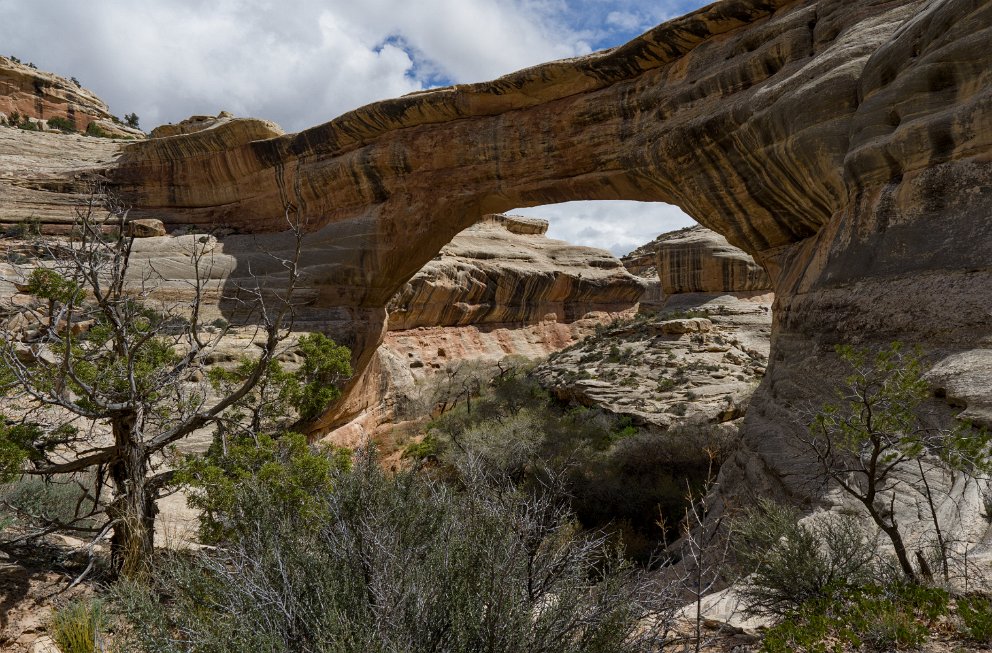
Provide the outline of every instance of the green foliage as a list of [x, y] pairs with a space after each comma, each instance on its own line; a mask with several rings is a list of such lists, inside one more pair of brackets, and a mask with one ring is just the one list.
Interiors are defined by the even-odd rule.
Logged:
[[43, 299], [64, 304], [81, 302], [85, 295], [80, 285], [72, 280], [67, 279], [57, 271], [46, 268], [34, 268], [28, 279], [27, 292]]
[[314, 486], [302, 512], [286, 504], [268, 482], [258, 476], [244, 477], [234, 492], [240, 528], [216, 549], [163, 558], [150, 586], [118, 585], [115, 605], [130, 626], [117, 639], [127, 650], [225, 653], [239, 651], [301, 652], [398, 651], [605, 653], [645, 650], [641, 618], [659, 615], [646, 585], [604, 540], [578, 533], [571, 515], [550, 497], [538, 500], [481, 477], [467, 476], [461, 490], [416, 474], [385, 475], [371, 455], [361, 455], [352, 469], [335, 468], [329, 480], [333, 490]]
[[58, 116], [47, 119], [47, 123], [50, 128], [59, 130], [63, 132], [72, 133], [76, 131], [76, 127], [74, 122]]
[[840, 650], [843, 645], [866, 651], [917, 650], [926, 642], [936, 622], [949, 613], [949, 596], [945, 590], [899, 583], [885, 586], [872, 585], [837, 593], [830, 597], [808, 602], [792, 615], [769, 630], [763, 644], [763, 650], [772, 653], [808, 653]]
[[350, 466], [350, 450], [342, 448], [317, 448], [308, 446], [304, 435], [288, 433], [278, 438], [262, 435], [253, 438], [245, 436], [228, 441], [217, 438], [204, 457], [187, 457], [177, 472], [175, 483], [189, 487], [188, 503], [191, 507], [200, 510], [200, 537], [204, 543], [216, 543], [232, 537], [246, 522], [250, 523], [252, 515], [244, 513], [253, 509], [251, 504], [240, 502], [242, 486], [249, 481], [257, 481], [266, 485], [269, 501], [281, 511], [298, 516], [304, 524], [319, 513], [322, 495], [332, 491], [333, 474]]
[[124, 121], [127, 126], [133, 128], [137, 129], [139, 126], [139, 118], [136, 113], [124, 114]]
[[468, 457], [496, 473], [511, 479], [522, 488], [539, 491], [550, 475], [563, 475], [572, 507], [584, 528], [606, 528], [622, 539], [631, 558], [648, 564], [660, 544], [684, 515], [688, 489], [698, 490], [706, 477], [710, 460], [706, 448], [719, 449], [719, 443], [706, 427], [685, 427], [662, 434], [649, 434], [638, 429], [629, 418], [620, 418], [595, 409], [557, 404], [540, 385], [526, 374], [518, 372], [494, 379], [468, 407], [463, 403], [431, 422], [424, 442], [408, 448], [409, 456], [434, 456], [441, 462], [443, 471], [453, 475]]
[[294, 377], [295, 382], [290, 389], [289, 394], [290, 403], [299, 413], [301, 420], [308, 421], [317, 418], [329, 404], [340, 396], [340, 383], [352, 375], [350, 362], [351, 354], [347, 347], [339, 345], [321, 333], [311, 333], [300, 339], [299, 350], [304, 360], [300, 370]]
[[30, 459], [35, 457], [35, 445], [42, 437], [42, 430], [35, 425], [29, 424], [10, 423], [6, 417], [0, 414], [0, 484], [11, 482], [20, 475], [23, 464]]
[[855, 517], [847, 515], [831, 515], [811, 525], [800, 524], [798, 510], [763, 499], [734, 521], [735, 551], [739, 567], [744, 579], [741, 584], [740, 594], [748, 612], [754, 614], [788, 615], [795, 612], [806, 603], [866, 585], [880, 577], [875, 556], [876, 543], [874, 538], [869, 538]]
[[17, 125], [20, 129], [28, 131], [37, 131], [38, 127], [37, 123], [25, 117], [21, 122]]
[[992, 600], [985, 596], [971, 595], [957, 599], [956, 604], [958, 616], [961, 622], [961, 632], [970, 639], [981, 644], [992, 644]]
[[[903, 573], [908, 580], [915, 580], [916, 575], [894, 515], [881, 508], [880, 495], [887, 492], [904, 491], [903, 485], [918, 492], [927, 501], [938, 538], [945, 575], [947, 568], [947, 552], [943, 542], [935, 502], [925, 478], [921, 462], [924, 457], [935, 455], [950, 469], [968, 474], [992, 471], [992, 437], [987, 430], [976, 430], [968, 424], [958, 423], [950, 429], [940, 428], [927, 422], [923, 404], [931, 395], [924, 377], [921, 351], [905, 352], [898, 341], [886, 349], [874, 352], [846, 346], [837, 346], [838, 355], [853, 369], [838, 392], [839, 404], [826, 404], [815, 416], [810, 425], [811, 438], [806, 442], [826, 476], [863, 506], [876, 524], [890, 540]], [[920, 474], [916, 481], [907, 483], [896, 477], [896, 470], [915, 462]]]
[[405, 458], [410, 458], [416, 460], [425, 460], [437, 457], [440, 451], [441, 444], [437, 436], [432, 433], [428, 433], [418, 442], [411, 443], [404, 448], [402, 455]]
[[96, 122], [90, 122], [87, 126], [85, 133], [86, 135], [94, 137], [109, 138], [110, 136], [107, 132], [102, 129]]
[[82, 599], [70, 603], [54, 611], [49, 629], [52, 637], [62, 653], [96, 653], [104, 650], [101, 634], [105, 629], [107, 620], [100, 601], [95, 600]]

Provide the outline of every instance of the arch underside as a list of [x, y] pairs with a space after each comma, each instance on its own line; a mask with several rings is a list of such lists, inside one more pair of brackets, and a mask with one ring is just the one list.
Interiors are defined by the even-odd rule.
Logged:
[[[313, 227], [303, 255], [313, 300], [309, 310], [344, 315], [337, 327], [349, 330], [359, 370], [368, 362], [381, 337], [388, 299], [452, 237], [487, 213], [572, 200], [621, 199], [672, 203], [757, 258], [769, 271], [776, 293], [772, 363], [746, 421], [741, 455], [724, 470], [727, 478], [778, 491], [801, 492], [801, 463], [785, 445], [799, 427], [796, 406], [822, 403], [841, 369], [831, 349], [836, 342], [880, 343], [896, 339], [922, 343], [933, 355], [936, 377], [953, 359], [955, 374], [941, 382], [974, 419], [990, 420], [992, 391], [976, 376], [988, 361], [992, 334], [987, 288], [992, 287], [992, 80], [992, 3], [972, 0], [727, 0], [667, 23], [612, 51], [531, 68], [488, 83], [439, 89], [370, 105], [303, 132], [260, 140], [251, 120], [226, 120], [205, 131], [130, 145], [109, 175], [140, 217], [158, 217], [172, 224], [220, 224], [256, 234], [282, 230], [286, 205], [299, 209]], [[231, 279], [260, 268], [261, 255], [242, 255]], [[343, 416], [330, 413], [323, 427]]]

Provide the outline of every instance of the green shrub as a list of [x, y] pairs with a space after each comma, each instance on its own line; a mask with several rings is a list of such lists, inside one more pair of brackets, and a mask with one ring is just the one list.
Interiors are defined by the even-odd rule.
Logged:
[[416, 460], [424, 460], [437, 457], [441, 450], [440, 442], [434, 434], [428, 433], [418, 442], [411, 443], [404, 448], [402, 455], [403, 458], [410, 458]]
[[836, 650], [842, 645], [866, 651], [918, 650], [927, 640], [936, 622], [948, 613], [949, 598], [946, 591], [936, 588], [895, 583], [886, 586], [873, 585], [837, 592], [830, 596], [809, 601], [767, 632], [763, 647], [769, 653], [808, 653]]
[[109, 138], [110, 136], [107, 132], [100, 127], [96, 122], [90, 122], [87, 126], [85, 133], [86, 135], [94, 137]]
[[177, 470], [176, 483], [187, 487], [189, 507], [200, 510], [200, 537], [203, 542], [213, 544], [236, 535], [246, 522], [252, 522], [254, 505], [241, 501], [240, 491], [245, 482], [254, 479], [265, 483], [272, 507], [295, 515], [304, 523], [318, 514], [322, 495], [333, 489], [332, 477], [336, 471], [350, 466], [350, 450], [339, 448], [333, 449], [310, 447], [301, 434], [289, 433], [277, 439], [264, 435], [215, 440], [206, 455], [190, 457]]
[[[115, 605], [130, 626], [118, 638], [124, 650], [206, 652], [289, 651], [461, 651], [577, 653], [640, 651], [654, 633], [641, 628], [641, 618], [664, 618], [669, 605], [656, 602], [645, 577], [634, 573], [603, 538], [580, 534], [558, 495], [529, 496], [489, 476], [466, 474], [459, 489], [417, 474], [386, 475], [368, 452], [351, 468], [333, 472], [330, 492], [322, 489], [304, 502], [318, 509], [300, 512], [276, 497], [268, 483], [253, 475], [237, 483], [234, 510], [241, 523], [216, 549], [162, 558], [149, 586], [119, 585]], [[181, 633], [182, 648], [172, 648]]]
[[985, 596], [971, 595], [957, 599], [957, 613], [961, 623], [961, 632], [975, 642], [985, 644], [992, 644], [992, 600]]
[[810, 601], [829, 599], [837, 593], [869, 584], [878, 578], [875, 537], [868, 537], [855, 516], [831, 515], [811, 525], [799, 524], [800, 513], [793, 508], [762, 500], [734, 521], [734, 542], [737, 561], [743, 580], [740, 592], [747, 612], [752, 614], [791, 615]]
[[68, 118], [53, 117], [47, 120], [48, 126], [53, 129], [57, 129], [63, 132], [69, 133], [76, 132], [76, 126], [74, 122], [67, 119]]
[[62, 653], [96, 653], [104, 650], [101, 634], [106, 626], [106, 619], [100, 601], [83, 599], [72, 602], [54, 611], [50, 627], [50, 634]]

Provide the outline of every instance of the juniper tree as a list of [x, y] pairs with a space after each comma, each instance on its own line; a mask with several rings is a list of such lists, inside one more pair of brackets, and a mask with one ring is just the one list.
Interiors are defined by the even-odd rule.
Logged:
[[36, 300], [27, 307], [10, 305], [10, 318], [0, 328], [5, 339], [0, 349], [0, 378], [7, 398], [4, 416], [0, 417], [0, 475], [9, 479], [23, 474], [48, 479], [75, 478], [86, 472], [83, 489], [90, 511], [65, 522], [48, 524], [48, 528], [76, 530], [99, 537], [112, 531], [111, 552], [115, 568], [127, 575], [142, 571], [152, 551], [157, 499], [168, 487], [173, 473], [163, 464], [162, 453], [184, 437], [242, 413], [275, 372], [290, 394], [289, 403], [312, 417], [334, 396], [335, 383], [350, 373], [347, 350], [314, 335], [306, 362], [297, 374], [284, 373], [275, 361], [293, 324], [294, 294], [299, 277], [298, 262], [303, 229], [287, 209], [287, 222], [296, 237], [294, 253], [281, 261], [287, 283], [276, 293], [264, 292], [259, 283], [239, 290], [239, 301], [259, 330], [256, 336], [257, 354], [245, 360], [209, 392], [204, 367], [227, 330], [203, 324], [204, 293], [209, 272], [208, 237], [191, 237], [189, 294], [185, 301], [155, 301], [153, 290], [163, 280], [153, 268], [139, 272], [132, 264], [133, 238], [125, 237], [128, 210], [112, 198], [102, 208], [95, 192], [76, 213], [75, 238], [65, 242], [48, 241], [43, 247], [47, 263], [31, 272], [25, 290]]

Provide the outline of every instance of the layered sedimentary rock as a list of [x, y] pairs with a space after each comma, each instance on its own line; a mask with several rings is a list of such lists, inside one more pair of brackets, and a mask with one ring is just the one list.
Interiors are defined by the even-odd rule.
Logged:
[[94, 122], [106, 133], [124, 137], [144, 136], [140, 131], [120, 125], [104, 102], [92, 92], [75, 82], [0, 55], [0, 114], [7, 121], [15, 114], [24, 119], [36, 120], [42, 128], [51, 117], [65, 120], [77, 130], [83, 132]]
[[546, 238], [547, 221], [516, 216], [491, 215], [457, 235], [395, 295], [388, 305], [388, 331], [361, 383], [338, 409], [338, 414], [354, 416], [348, 424], [337, 429], [330, 437], [338, 444], [354, 444], [376, 433], [380, 426], [404, 417], [418, 417], [431, 407], [411, 406], [432, 382], [467, 365], [493, 365], [507, 357], [541, 360], [594, 332], [596, 327], [635, 310], [646, 283], [628, 273], [610, 252]]
[[768, 271], [777, 297], [771, 363], [746, 419], [741, 454], [724, 468], [725, 485], [805, 494], [802, 458], [788, 447], [802, 427], [800, 406], [820, 403], [844, 371], [832, 349], [837, 342], [882, 343], [897, 338], [926, 347], [945, 396], [979, 422], [992, 423], [992, 390], [979, 382], [992, 346], [988, 291], [992, 284], [992, 47], [992, 2], [977, 0], [725, 0], [660, 26], [614, 50], [527, 69], [492, 82], [434, 90], [373, 104], [298, 134], [255, 140], [239, 137], [233, 123], [131, 146], [110, 174], [141, 217], [159, 217], [167, 223], [223, 224], [253, 232], [282, 229], [287, 207], [308, 219], [313, 230], [306, 247], [321, 254], [305, 261], [314, 284], [313, 310], [336, 310], [351, 316], [358, 369], [367, 367], [383, 330], [384, 307], [395, 292], [458, 232], [487, 214], [523, 206], [582, 199], [624, 199], [673, 203], [753, 257]]
[[771, 283], [764, 269], [754, 262], [753, 258], [741, 250], [729, 244], [723, 236], [703, 227], [694, 227], [671, 235], [656, 242], [656, 266], [663, 292], [667, 295], [691, 292], [744, 292], [771, 289]]
[[9, 228], [20, 224], [26, 230], [43, 229], [53, 231], [68, 229], [72, 222], [75, 208], [84, 204], [97, 183], [105, 178], [100, 169], [112, 166], [120, 151], [120, 144], [114, 140], [58, 133], [47, 133], [0, 127], [0, 228]]
[[547, 221], [512, 216], [491, 215], [461, 233], [442, 249], [439, 257], [429, 262], [393, 297], [388, 306], [390, 331], [423, 327], [498, 324], [525, 324], [551, 320], [571, 322], [591, 312], [614, 312], [629, 309], [637, 302], [645, 285], [626, 271], [617, 259], [604, 250], [578, 246], [544, 237], [548, 227]]

